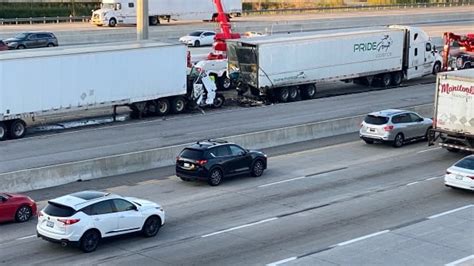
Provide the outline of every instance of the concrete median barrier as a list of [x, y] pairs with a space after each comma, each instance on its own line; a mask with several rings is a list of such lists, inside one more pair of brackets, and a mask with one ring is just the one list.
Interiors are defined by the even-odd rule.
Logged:
[[[174, 165], [177, 154], [188, 144], [177, 145], [147, 150], [73, 162], [5, 173], [0, 174], [0, 191], [19, 192], [56, 186], [73, 182], [123, 174], [147, 170], [160, 167]], [[237, 143], [245, 147], [259, 149], [274, 147], [282, 145], [357, 132], [360, 124], [365, 114], [305, 124], [288, 127], [273, 129], [226, 137], [222, 137], [222, 139]], [[433, 108], [431, 104], [405, 108], [431, 118]]]

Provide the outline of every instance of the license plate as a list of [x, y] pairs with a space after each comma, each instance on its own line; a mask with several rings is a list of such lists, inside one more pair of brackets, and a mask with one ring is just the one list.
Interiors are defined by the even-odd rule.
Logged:
[[375, 132], [377, 131], [373, 128], [369, 128], [369, 131], [371, 132]]
[[49, 222], [48, 220], [46, 225], [49, 227], [53, 228], [54, 226], [54, 222], [50, 221]]
[[456, 179], [461, 180], [463, 179], [463, 176], [459, 175], [456, 175]]

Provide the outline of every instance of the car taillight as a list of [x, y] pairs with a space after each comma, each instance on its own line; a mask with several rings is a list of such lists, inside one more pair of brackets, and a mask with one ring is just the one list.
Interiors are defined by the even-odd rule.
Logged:
[[42, 211], [40, 211], [37, 213], [38, 217], [42, 217], [44, 214], [43, 215]]
[[392, 125], [388, 125], [390, 126], [386, 126], [383, 128], [385, 132], [386, 130], [387, 132], [393, 130], [394, 126]]
[[176, 158], [176, 162], [177, 162], [181, 159], [180, 158], [178, 155]]
[[473, 180], [474, 180], [474, 176], [466, 176], [469, 178]]
[[58, 219], [58, 221], [63, 223], [65, 225], [71, 225], [76, 223], [80, 221], [80, 219]]
[[450, 171], [446, 171], [446, 174], [451, 174], [451, 172]]
[[207, 162], [207, 160], [197, 160], [196, 162], [197, 164], [202, 166], [206, 164]]

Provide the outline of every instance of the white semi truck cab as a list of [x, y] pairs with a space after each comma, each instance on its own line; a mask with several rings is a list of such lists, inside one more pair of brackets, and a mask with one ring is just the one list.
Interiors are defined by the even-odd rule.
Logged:
[[[105, 26], [114, 27], [118, 24], [132, 24], [136, 23], [136, 0], [102, 0], [101, 7], [100, 9], [93, 11], [91, 23], [98, 26]], [[159, 23], [157, 20], [155, 24]]]

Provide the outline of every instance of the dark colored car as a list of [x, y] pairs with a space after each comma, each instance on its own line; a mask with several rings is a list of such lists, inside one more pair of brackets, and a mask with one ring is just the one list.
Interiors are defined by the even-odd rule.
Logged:
[[4, 40], [7, 45], [9, 49], [23, 49], [30, 48], [51, 47], [58, 46], [58, 41], [56, 37], [53, 33], [47, 32], [25, 32], [16, 35], [15, 37]]
[[259, 151], [251, 151], [243, 148], [235, 144], [217, 140], [208, 140], [198, 142], [184, 149], [177, 158], [176, 163], [176, 175], [184, 181], [205, 180], [212, 186], [216, 186], [220, 184], [224, 178], [238, 175], [249, 174], [255, 177], [261, 176], [267, 167], [267, 155]]
[[20, 222], [24, 222], [28, 221], [31, 217], [36, 215], [37, 211], [37, 207], [35, 202], [27, 196], [16, 194], [0, 193], [0, 222], [15, 221]]
[[8, 50], [8, 46], [1, 40], [0, 41], [0, 51], [3, 51]]

